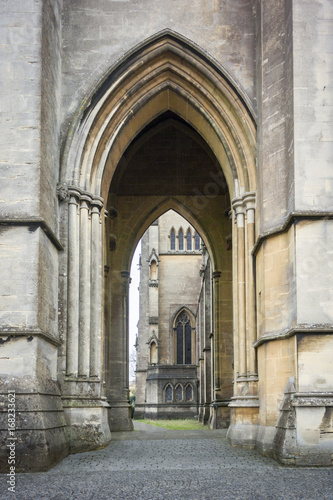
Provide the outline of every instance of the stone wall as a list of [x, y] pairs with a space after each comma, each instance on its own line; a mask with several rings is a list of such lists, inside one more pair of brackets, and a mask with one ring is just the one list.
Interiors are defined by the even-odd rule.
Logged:
[[[3, 2], [2, 23], [5, 43], [2, 47], [2, 61], [4, 70], [2, 76], [1, 99], [2, 112], [1, 133], [2, 190], [0, 206], [1, 240], [1, 259], [2, 276], [0, 292], [4, 299], [0, 316], [0, 333], [3, 341], [3, 354], [5, 361], [1, 368], [1, 400], [4, 405], [7, 388], [15, 390], [17, 397], [17, 470], [45, 470], [69, 452], [64, 431], [65, 423], [57, 377], [57, 348], [60, 344], [58, 329], [58, 254], [63, 248], [58, 239], [58, 202], [56, 186], [59, 178], [59, 131], [61, 36], [61, 1], [29, 2], [22, 4], [15, 2]], [[36, 460], [31, 460], [30, 454], [37, 448]], [[1, 435], [6, 439], [7, 428]], [[2, 454], [1, 460], [6, 461], [6, 456]], [[2, 430], [6, 422], [2, 419]]]
[[65, 0], [63, 11], [63, 84], [62, 125], [63, 138], [67, 133], [69, 125], [82, 100], [116, 61], [143, 41], [161, 31], [167, 29], [172, 30], [184, 36], [195, 43], [224, 66], [246, 92], [252, 102], [255, 96], [254, 83], [254, 59], [255, 27], [252, 1], [226, 0], [221, 10], [219, 0], [187, 0], [180, 3], [149, 0], [118, 2], [111, 0], [97, 0], [92, 7], [90, 0]]
[[[212, 259], [214, 295], [214, 358], [214, 397], [225, 404], [230, 397], [232, 372], [231, 348], [234, 352], [236, 397], [232, 418], [235, 443], [253, 445], [287, 463], [324, 465], [331, 462], [332, 424], [330, 410], [332, 403], [331, 366], [332, 305], [332, 165], [332, 4], [324, 0], [182, 1], [131, 0], [124, 2], [109, 0], [26, 0], [2, 1], [1, 33], [1, 175], [0, 226], [1, 298], [0, 326], [2, 357], [1, 403], [4, 407], [7, 386], [18, 394], [18, 467], [22, 470], [45, 469], [68, 453], [62, 399], [66, 400], [67, 427], [73, 430], [72, 450], [98, 446], [109, 440], [104, 391], [118, 405], [121, 417], [131, 429], [128, 404], [126, 318], [129, 258], [138, 238], [164, 210], [173, 208], [204, 230]], [[210, 197], [211, 179], [204, 185], [201, 198], [184, 191], [145, 196], [134, 190], [127, 198], [112, 190], [107, 202], [112, 174], [130, 141], [160, 113], [173, 111], [205, 138], [223, 168], [233, 202], [234, 215], [233, 246], [233, 291], [231, 285], [231, 252], [227, 251], [231, 223], [226, 215], [230, 208], [229, 195]], [[64, 380], [68, 366], [67, 320], [76, 321], [68, 305], [71, 297], [68, 260], [73, 250], [84, 249], [77, 285], [76, 305], [84, 296], [88, 300], [79, 307], [83, 318], [90, 297], [83, 293], [83, 282], [91, 276], [92, 316], [95, 320], [85, 330], [85, 342], [98, 323], [98, 334], [90, 337], [94, 363], [101, 339], [100, 263], [89, 268], [90, 247], [101, 259], [101, 243], [96, 251], [96, 234], [103, 234], [105, 265], [110, 267], [104, 282], [104, 372], [93, 375], [94, 380]], [[165, 90], [145, 102], [145, 78], [154, 79], [152, 66], [164, 61], [155, 85], [172, 84], [176, 92]], [[67, 236], [73, 235], [66, 219], [70, 210], [77, 223], [76, 201], [81, 207], [84, 230], [78, 246], [68, 244]], [[144, 59], [132, 51], [116, 75], [109, 70], [136, 46], [165, 29], [162, 54], [157, 50], [161, 39], [154, 39], [154, 47], [143, 45]], [[88, 394], [99, 397], [100, 411], [91, 406], [85, 411], [67, 409], [72, 392], [83, 398]], [[98, 143], [98, 161], [91, 143], [105, 126], [106, 136], [120, 138], [105, 159], [104, 144]], [[58, 179], [72, 183], [72, 169], [77, 169], [80, 186], [69, 208], [67, 186], [57, 193]], [[118, 222], [99, 222], [102, 194], [106, 200], [103, 208], [119, 208]], [[80, 441], [81, 431], [92, 422], [86, 442]], [[118, 242], [117, 253], [108, 248], [112, 234]], [[121, 119], [108, 121], [119, 105]], [[108, 98], [114, 83], [119, 101]], [[116, 406], [112, 407], [110, 422], [115, 422]], [[161, 359], [166, 360], [168, 350], [161, 347]], [[176, 73], [165, 71], [171, 60]], [[191, 175], [183, 185], [190, 189]], [[82, 118], [75, 129], [73, 118]], [[185, 38], [170, 37], [172, 31]], [[101, 429], [94, 443], [94, 430]], [[182, 49], [184, 65], [179, 63]]]

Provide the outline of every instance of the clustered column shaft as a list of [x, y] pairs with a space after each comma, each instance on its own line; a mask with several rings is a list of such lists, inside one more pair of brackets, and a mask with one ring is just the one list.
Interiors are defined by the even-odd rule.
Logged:
[[67, 341], [66, 374], [73, 377], [99, 377], [101, 373], [101, 332], [102, 328], [101, 311], [102, 287], [102, 253], [101, 242], [102, 232], [101, 217], [102, 199], [85, 192], [75, 186], [69, 187], [68, 262], [68, 318]]
[[235, 366], [238, 378], [246, 378], [249, 376], [256, 376], [256, 364], [255, 351], [253, 345], [256, 337], [255, 310], [255, 283], [254, 276], [253, 257], [251, 253], [255, 239], [255, 193], [246, 193], [242, 196], [234, 199], [232, 203], [236, 218], [236, 239], [237, 263], [236, 284], [237, 296], [236, 339], [238, 354], [238, 359], [235, 360]]
[[256, 325], [255, 302], [255, 271], [253, 257], [251, 253], [255, 242], [255, 195], [252, 193], [248, 193], [243, 197], [246, 210], [246, 216], [247, 242], [245, 259], [247, 264], [246, 283], [246, 327], [247, 349], [247, 375], [255, 377], [257, 374], [255, 350], [252, 346], [256, 340]]
[[102, 304], [101, 300], [102, 294], [102, 222], [100, 212], [103, 204], [100, 200], [94, 199], [92, 203], [91, 218], [92, 233], [91, 260], [91, 304], [90, 327], [91, 336], [90, 337], [90, 377], [98, 377], [101, 373], [101, 353], [102, 331]]
[[214, 307], [214, 359], [214, 387], [215, 391], [221, 391], [220, 368], [220, 348], [221, 344], [220, 311], [220, 283], [221, 271], [214, 271], [212, 275], [213, 279], [213, 287]]
[[122, 351], [124, 356], [123, 363], [123, 383], [125, 391], [129, 389], [129, 369], [128, 371], [129, 363], [129, 350], [128, 346], [129, 340], [129, 287], [131, 280], [129, 271], [122, 271], [121, 274], [123, 281], [123, 307], [122, 311], [123, 327], [123, 333], [124, 331], [123, 340], [124, 343]]
[[68, 238], [68, 289], [67, 287], [68, 301], [67, 345], [66, 366], [66, 373], [72, 375], [77, 375], [78, 369], [78, 340], [79, 312], [78, 308], [79, 286], [79, 241], [78, 237], [79, 233], [79, 222], [78, 209], [80, 192], [73, 189], [69, 195], [68, 216], [69, 220], [68, 223], [69, 227]]

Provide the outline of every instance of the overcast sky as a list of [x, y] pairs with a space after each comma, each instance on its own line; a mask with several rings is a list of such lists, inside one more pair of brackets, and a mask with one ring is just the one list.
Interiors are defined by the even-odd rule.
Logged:
[[137, 332], [137, 325], [139, 318], [139, 293], [138, 289], [140, 280], [140, 272], [138, 267], [139, 261], [139, 256], [141, 252], [141, 239], [135, 251], [132, 261], [130, 273], [131, 278], [131, 282], [129, 292], [129, 351], [135, 350], [133, 346], [134, 346]]

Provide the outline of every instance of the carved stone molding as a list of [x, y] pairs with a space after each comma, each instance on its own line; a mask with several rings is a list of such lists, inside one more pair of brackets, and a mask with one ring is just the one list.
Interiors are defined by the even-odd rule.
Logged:
[[57, 184], [57, 195], [59, 199], [61, 202], [66, 201], [69, 199], [68, 185], [64, 182], [61, 182]]

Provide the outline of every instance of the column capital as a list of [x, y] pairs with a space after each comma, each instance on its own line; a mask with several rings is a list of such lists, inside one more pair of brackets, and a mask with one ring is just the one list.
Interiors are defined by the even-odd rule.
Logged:
[[98, 196], [94, 196], [91, 202], [92, 208], [95, 212], [96, 214], [96, 209], [100, 212], [104, 204], [104, 200], [103, 198]]
[[215, 271], [213, 271], [212, 276], [214, 280], [216, 280], [220, 278], [221, 276], [221, 272], [217, 270]]
[[67, 189], [69, 204], [74, 204], [78, 205], [82, 192], [80, 189], [75, 186], [67, 186]]
[[243, 199], [243, 197], [237, 197], [232, 200], [232, 206], [236, 216], [245, 214], [245, 209]]
[[254, 192], [246, 192], [243, 197], [243, 201], [245, 205], [246, 211], [253, 209], [253, 210], [255, 209], [256, 199], [256, 193]]
[[80, 197], [82, 195], [82, 191], [78, 186], [72, 185], [68, 185], [67, 188], [68, 188], [68, 192], [70, 196], [75, 196]]
[[[91, 204], [92, 200], [92, 195], [91, 195], [88, 193], [82, 193], [80, 197], [80, 200], [82, 204], [85, 203], [89, 206]], [[83, 206], [85, 205], [82, 206], [85, 208], [87, 208]]]

